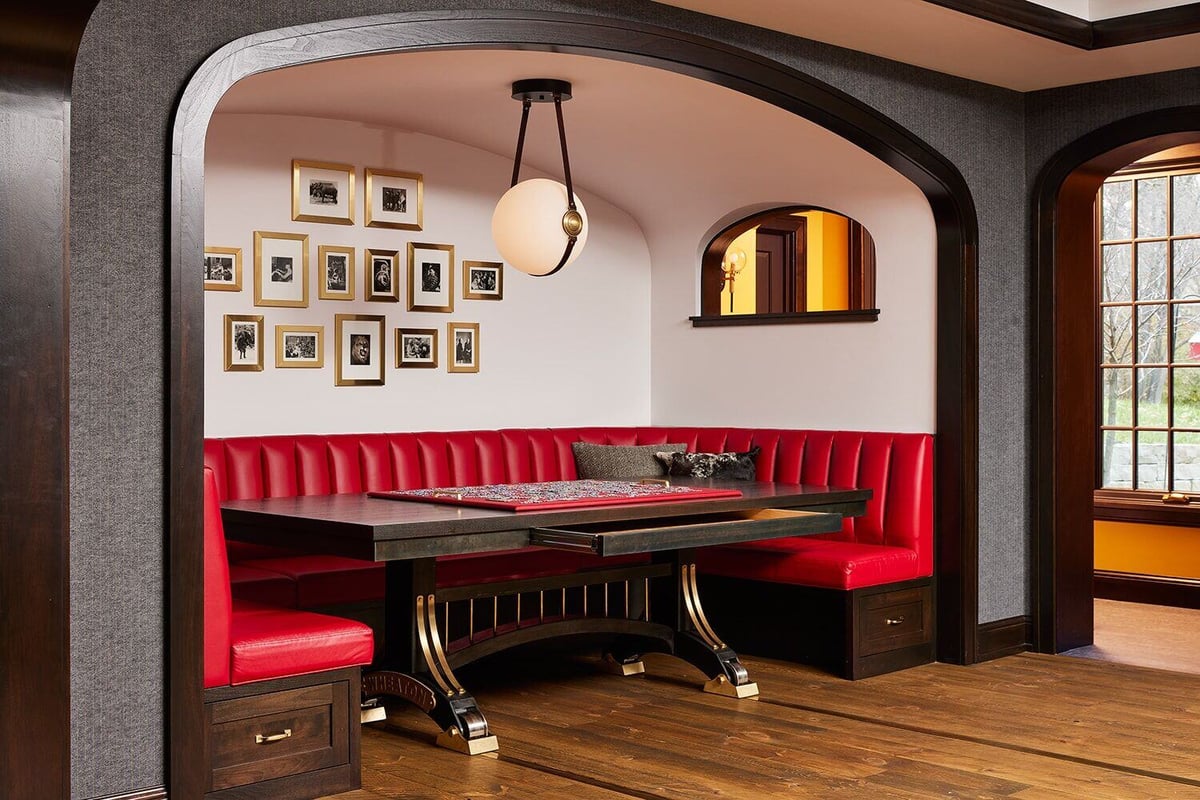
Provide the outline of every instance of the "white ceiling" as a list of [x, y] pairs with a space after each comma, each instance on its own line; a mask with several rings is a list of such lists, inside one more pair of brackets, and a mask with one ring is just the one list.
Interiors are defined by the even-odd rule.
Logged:
[[[1082, 50], [920, 0], [661, 0], [667, 4], [812, 39], [999, 86], [1026, 91], [1148, 73], [1200, 66], [1200, 33], [1091, 51]], [[1090, 13], [1105, 13], [1116, 8], [1148, 10], [1167, 5], [1182, 5], [1148, 0], [1092, 0]], [[1068, 5], [1064, 0], [1052, 4]]]
[[1029, 0], [1035, 4], [1089, 21], [1095, 21], [1179, 6], [1187, 4], [1191, 0]]
[[[354, 121], [455, 141], [513, 159], [522, 106], [511, 98], [511, 81], [522, 78], [552, 77], [571, 81], [575, 97], [563, 105], [574, 182], [630, 213], [643, 226], [663, 219], [663, 210], [688, 204], [690, 193], [729, 193], [725, 211], [735, 211], [741, 203], [819, 203], [803, 187], [841, 184], [853, 165], [882, 164], [861, 149], [805, 119], [745, 95], [698, 79], [610, 59], [544, 52], [490, 51], [435, 51], [360, 57], [260, 73], [240, 81], [223, 96], [215, 112], [290, 115]], [[524, 164], [561, 178], [562, 166], [553, 106], [539, 103], [531, 111]], [[778, 196], [743, 198], [747, 188], [779, 185], [777, 172], [795, 177]], [[730, 184], [732, 173], [744, 186]], [[814, 147], [825, 156], [812, 159]], [[497, 185], [497, 197], [507, 188]]]

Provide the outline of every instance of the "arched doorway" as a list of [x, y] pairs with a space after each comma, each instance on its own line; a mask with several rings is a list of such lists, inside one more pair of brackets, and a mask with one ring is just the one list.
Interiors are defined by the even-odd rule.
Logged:
[[685, 74], [745, 93], [815, 122], [878, 157], [917, 185], [931, 204], [937, 235], [937, 342], [936, 549], [938, 658], [954, 663], [974, 662], [977, 615], [977, 429], [976, 216], [970, 193], [959, 171], [936, 151], [866, 105], [784, 65], [716, 41], [617, 20], [571, 15], [492, 11], [486, 14], [427, 12], [328, 22], [253, 35], [227, 45], [201, 64], [177, 107], [172, 158], [170, 252], [171, 309], [168, 501], [169, 549], [170, 794], [193, 797], [202, 775], [193, 755], [200, 750], [201, 540], [199, 528], [203, 415], [203, 278], [192, 266], [202, 258], [204, 135], [217, 102], [232, 83], [256, 72], [325, 60], [377, 53], [456, 48], [553, 50], [623, 60]]
[[1096, 281], [1095, 269], [1097, 241], [1094, 232], [1093, 205], [1104, 178], [1143, 156], [1200, 139], [1200, 108], [1179, 108], [1135, 116], [1103, 127], [1065, 147], [1051, 159], [1034, 183], [1036, 320], [1036, 370], [1034, 434], [1037, 448], [1033, 492], [1036, 508], [1035, 644], [1040, 652], [1059, 652], [1091, 643], [1093, 634], [1093, 490], [1095, 486], [1097, 397], [1095, 377]]

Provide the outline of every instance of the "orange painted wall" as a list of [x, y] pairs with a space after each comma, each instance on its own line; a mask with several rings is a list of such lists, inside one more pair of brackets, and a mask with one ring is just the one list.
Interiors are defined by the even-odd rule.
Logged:
[[1095, 569], [1102, 570], [1200, 579], [1200, 528], [1196, 528], [1104, 521], [1096, 521], [1094, 525], [1095, 547]]

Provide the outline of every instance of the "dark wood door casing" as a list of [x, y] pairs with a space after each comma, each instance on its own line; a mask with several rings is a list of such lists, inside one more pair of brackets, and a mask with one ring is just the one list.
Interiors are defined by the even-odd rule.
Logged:
[[[203, 141], [216, 102], [235, 81], [255, 72], [352, 55], [451, 47], [498, 48], [579, 53], [652, 66], [704, 80], [756, 97], [814, 122], [880, 158], [918, 186], [930, 203], [937, 235], [937, 421], [935, 489], [938, 659], [955, 663], [975, 662], [978, 600], [977, 523], [978, 416], [977, 221], [973, 198], [959, 169], [934, 148], [862, 102], [801, 72], [746, 50], [695, 35], [615, 18], [509, 10], [404, 12], [365, 25], [361, 20], [314, 22], [300, 28], [256, 33], [232, 42], [201, 63], [183, 92], [175, 116], [170, 207], [170, 311], [168, 442], [170, 734], [170, 797], [196, 797], [196, 770], [188, 770], [189, 758], [199, 747], [201, 703], [200, 683], [201, 641], [193, 633], [201, 608], [200, 470], [203, 429], [203, 294], [201, 276], [192, 267], [202, 256], [204, 221], [203, 198]], [[703, 279], [706, 288], [713, 282], [709, 271]]]
[[71, 792], [70, 764], [69, 463], [68, 343], [70, 91], [78, 46], [96, 3], [84, 1], [38, 6], [9, 4], [0, 14], [0, 82], [5, 98], [0, 107], [0, 298], [0, 330], [4, 330], [0, 439], [0, 639], [0, 795], [8, 800], [66, 800]]
[[802, 312], [806, 310], [807, 224], [805, 218], [785, 216], [768, 219], [760, 224], [756, 233], [758, 264], [756, 279], [757, 298], [756, 311], [770, 313]]
[[1096, 483], [1097, 363], [1095, 346], [1098, 238], [1095, 229], [1095, 201], [1104, 179], [1127, 164], [1158, 151], [1196, 140], [1200, 134], [1200, 108], [1182, 108], [1144, 114], [1111, 124], [1080, 139], [1055, 154], [1034, 183], [1036, 324], [1034, 428], [1036, 449], [1031, 491], [1035, 504], [1035, 645], [1040, 652], [1058, 652], [1092, 643], [1094, 562], [1093, 495]]

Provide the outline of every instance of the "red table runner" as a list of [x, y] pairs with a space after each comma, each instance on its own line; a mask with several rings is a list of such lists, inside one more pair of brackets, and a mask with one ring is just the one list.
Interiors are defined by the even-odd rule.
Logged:
[[597, 506], [737, 497], [743, 495], [739, 490], [669, 485], [664, 482], [593, 480], [576, 480], [533, 483], [501, 484], [461, 487], [448, 487], [368, 493], [373, 497], [398, 500], [440, 503], [513, 511], [548, 510]]

